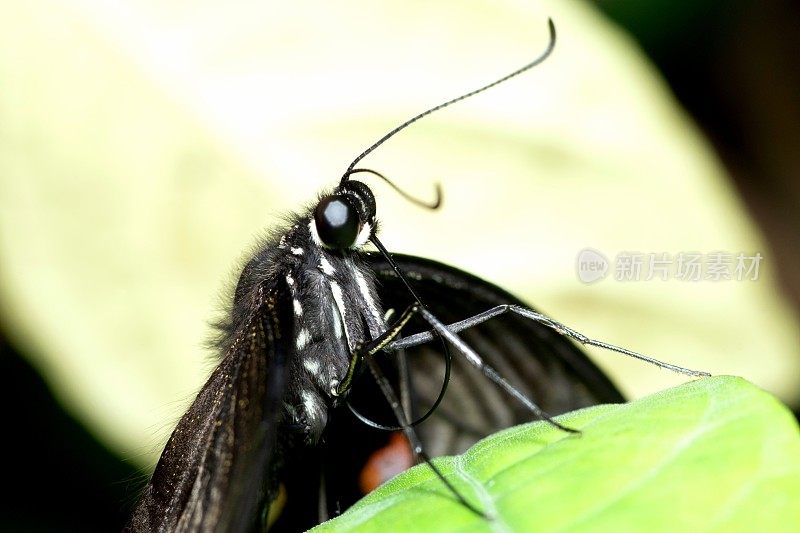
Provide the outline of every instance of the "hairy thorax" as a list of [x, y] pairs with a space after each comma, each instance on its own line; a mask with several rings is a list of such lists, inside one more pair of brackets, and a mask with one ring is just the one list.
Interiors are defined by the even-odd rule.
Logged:
[[286, 399], [287, 414], [291, 420], [306, 437], [309, 444], [318, 440], [327, 422], [327, 410], [335, 400], [332, 392], [344, 377], [350, 363], [352, 352], [359, 346], [373, 339], [385, 330], [382, 309], [378, 306], [373, 275], [362, 262], [357, 251], [333, 251], [314, 244], [313, 221], [302, 219], [279, 239], [278, 247], [289, 258], [282, 272], [292, 300], [293, 318], [292, 355], [288, 374], [293, 381], [287, 389], [293, 392]]

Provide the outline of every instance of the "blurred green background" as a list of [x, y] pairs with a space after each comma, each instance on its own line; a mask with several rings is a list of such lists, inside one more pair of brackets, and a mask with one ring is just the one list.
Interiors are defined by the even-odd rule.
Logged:
[[[434, 180], [443, 184], [446, 204], [435, 214], [417, 210], [377, 183], [382, 239], [390, 249], [430, 257], [464, 268], [507, 288], [555, 318], [589, 335], [693, 368], [745, 377], [777, 395], [796, 410], [800, 404], [800, 346], [797, 329], [800, 180], [800, 76], [797, 31], [800, 8], [789, 0], [544, 2], [506, 1], [426, 2], [176, 2], [79, 0], [18, 2], [0, 1], [0, 326], [7, 426], [2, 439], [13, 496], [0, 502], [0, 529], [89, 531], [118, 529], [170, 430], [214, 362], [202, 343], [241, 262], [262, 232], [337, 180], [351, 159], [383, 133], [416, 112], [510, 71], [537, 55], [546, 43], [546, 17], [555, 19], [560, 38], [553, 57], [523, 77], [418, 123], [364, 161], [419, 196], [431, 194]], [[578, 281], [575, 258], [587, 246], [606, 253], [759, 252], [764, 256], [758, 281], [603, 281], [590, 285]], [[681, 382], [681, 378], [617, 356], [591, 352], [632, 398]]]

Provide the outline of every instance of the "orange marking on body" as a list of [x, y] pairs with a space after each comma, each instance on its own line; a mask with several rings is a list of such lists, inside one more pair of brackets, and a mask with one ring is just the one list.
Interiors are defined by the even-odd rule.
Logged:
[[401, 432], [393, 432], [388, 444], [371, 454], [359, 476], [359, 486], [363, 494], [367, 494], [383, 483], [409, 468], [414, 464], [412, 451], [406, 438]]

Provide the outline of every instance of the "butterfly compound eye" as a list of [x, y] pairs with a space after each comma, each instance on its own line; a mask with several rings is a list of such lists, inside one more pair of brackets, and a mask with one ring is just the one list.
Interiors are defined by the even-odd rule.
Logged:
[[314, 213], [315, 225], [321, 241], [326, 247], [337, 249], [347, 249], [354, 245], [361, 225], [361, 221], [357, 210], [345, 195], [337, 195], [326, 196], [318, 204]]

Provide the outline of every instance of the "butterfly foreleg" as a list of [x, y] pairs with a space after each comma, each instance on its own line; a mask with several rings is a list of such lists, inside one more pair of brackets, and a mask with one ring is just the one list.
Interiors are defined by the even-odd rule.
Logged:
[[384, 349], [398, 338], [403, 328], [414, 315], [419, 312], [420, 306], [415, 303], [406, 308], [397, 320], [384, 332], [375, 339], [359, 346], [352, 352], [350, 361], [347, 372], [342, 380], [332, 391], [333, 396], [342, 396], [350, 389], [357, 370], [363, 360]]
[[[367, 358], [366, 362], [373, 376], [401, 425], [402, 430], [408, 440], [414, 454], [417, 458], [427, 464], [441, 480], [460, 503], [478, 515], [489, 518], [486, 514], [467, 500], [444, 475], [427, 454], [424, 450], [419, 437], [414, 430], [408, 416], [402, 409], [400, 402], [386, 377], [380, 369], [376, 361], [372, 358]], [[409, 308], [406, 312], [414, 308], [412, 314], [417, 312], [421, 309], [415, 304]], [[404, 315], [400, 316], [399, 323]]]
[[[420, 312], [422, 316], [434, 329], [430, 337], [425, 342], [431, 340], [435, 334], [439, 335], [453, 346], [465, 359], [499, 387], [522, 404], [527, 409], [537, 417], [566, 432], [573, 433], [579, 433], [579, 431], [563, 425], [556, 421], [533, 401], [517, 389], [490, 366], [463, 340], [459, 337], [427, 309], [421, 307]], [[387, 346], [387, 349], [400, 349], [407, 345], [398, 346], [400, 340]]]
[[[513, 313], [546, 326], [565, 336], [585, 345], [593, 346], [623, 354], [674, 372], [696, 377], [706, 377], [711, 375], [706, 372], [693, 370], [668, 363], [659, 360], [631, 350], [591, 338], [573, 329], [542, 314], [521, 306], [504, 304], [492, 308], [461, 321], [449, 325], [445, 328], [454, 334], [482, 323], [506, 313]], [[434, 325], [434, 330], [419, 333], [391, 343], [386, 349], [397, 350], [414, 346], [428, 342], [434, 338], [437, 329]]]

